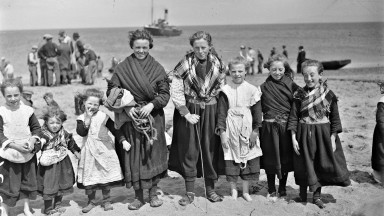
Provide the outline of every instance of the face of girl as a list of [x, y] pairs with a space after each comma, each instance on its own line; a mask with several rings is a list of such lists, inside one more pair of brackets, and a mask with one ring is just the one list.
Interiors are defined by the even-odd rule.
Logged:
[[230, 74], [232, 78], [232, 81], [237, 84], [242, 84], [245, 79], [246, 72], [245, 69], [245, 65], [243, 64], [235, 64], [230, 66]]
[[148, 40], [144, 39], [138, 39], [133, 42], [133, 46], [132, 48], [136, 57], [136, 58], [140, 59], [144, 59], [147, 55], [149, 52], [149, 44], [150, 44]]
[[303, 68], [303, 72], [302, 72], [304, 79], [305, 82], [307, 87], [312, 88], [313, 88], [319, 85], [319, 81], [320, 81], [322, 77], [322, 73], [319, 74], [318, 71], [318, 67], [316, 66], [310, 66]]
[[20, 104], [21, 94], [19, 88], [15, 86], [9, 86], [11, 87], [6, 87], [4, 90], [4, 95], [6, 103], [6, 105], [12, 108], [18, 108]]
[[100, 104], [100, 99], [98, 97], [90, 96], [89, 96], [85, 102], [84, 104], [85, 108], [85, 111], [92, 112], [92, 113], [96, 113], [98, 111]]
[[201, 60], [203, 60], [207, 59], [208, 54], [210, 49], [210, 47], [208, 43], [205, 39], [198, 39], [200, 40], [195, 40], [193, 44], [193, 49], [197, 58]]
[[60, 119], [56, 117], [50, 117], [47, 122], [47, 126], [49, 130], [50, 131], [54, 133], [56, 133], [61, 129], [62, 125], [62, 123]]
[[284, 75], [285, 70], [284, 63], [280, 61], [274, 61], [273, 63], [272, 61], [269, 71], [271, 72], [269, 72], [271, 77], [276, 80], [280, 80]]

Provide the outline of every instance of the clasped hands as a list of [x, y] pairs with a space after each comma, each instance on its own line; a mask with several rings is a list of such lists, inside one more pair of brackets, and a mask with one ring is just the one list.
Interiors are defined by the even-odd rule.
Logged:
[[37, 140], [36, 138], [32, 138], [27, 141], [27, 142], [20, 144], [16, 144], [15, 142], [11, 142], [8, 146], [8, 147], [16, 150], [22, 153], [30, 153], [34, 150], [35, 144]]
[[[250, 147], [251, 149], [255, 147], [257, 144], [257, 140], [259, 136], [259, 129], [256, 129], [251, 132], [251, 133], [249, 141], [250, 141]], [[229, 141], [227, 136], [226, 131], [224, 131], [220, 133], [221, 145], [222, 143], [223, 148], [228, 149], [229, 147]]]

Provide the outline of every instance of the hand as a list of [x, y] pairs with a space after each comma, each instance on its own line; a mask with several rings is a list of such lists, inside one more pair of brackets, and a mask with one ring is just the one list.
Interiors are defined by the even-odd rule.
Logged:
[[89, 127], [89, 126], [91, 122], [92, 116], [94, 115], [95, 111], [90, 109], [91, 108], [87, 109], [86, 108], [84, 115], [85, 113], [84, 118], [84, 124]]
[[334, 153], [336, 150], [336, 134], [332, 134], [331, 137], [332, 149]]
[[220, 134], [221, 143], [223, 147], [223, 148], [228, 149], [229, 147], [228, 138], [226, 133], [225, 131]]
[[299, 155], [300, 155], [300, 151], [299, 153], [300, 150], [298, 142], [296, 139], [297, 138], [292, 138], [292, 140], [293, 148], [296, 154]]
[[184, 116], [188, 122], [192, 124], [196, 124], [199, 120], [200, 116], [195, 114], [192, 114], [188, 113], [188, 114]]
[[31, 151], [33, 151], [35, 146], [36, 140], [35, 138], [30, 138], [32, 139], [29, 139], [27, 143], [30, 150]]
[[251, 149], [255, 147], [257, 144], [257, 140], [259, 136], [259, 129], [254, 129], [256, 130], [253, 130], [250, 136], [250, 147]]
[[148, 103], [147, 105], [143, 106], [140, 110], [140, 118], [146, 117], [151, 113], [154, 108], [154, 107], [153, 103]]
[[81, 156], [80, 152], [74, 152], [75, 157], [79, 160], [81, 157]]
[[32, 151], [29, 148], [29, 144], [27, 143], [21, 144], [23, 145], [18, 145], [13, 142], [9, 144], [8, 147], [11, 148], [12, 148], [22, 153], [28, 153]]
[[123, 142], [122, 140], [123, 149], [128, 152], [130, 150], [131, 146], [131, 145], [128, 141], [124, 140]]

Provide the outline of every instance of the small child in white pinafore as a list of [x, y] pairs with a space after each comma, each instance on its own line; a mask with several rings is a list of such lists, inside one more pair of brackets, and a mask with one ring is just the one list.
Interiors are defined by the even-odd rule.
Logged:
[[88, 196], [88, 205], [82, 209], [82, 213], [86, 213], [96, 206], [95, 196], [96, 194], [96, 190], [102, 190], [103, 198], [103, 206], [105, 211], [112, 210], [113, 208], [111, 204], [110, 191], [111, 188], [117, 186], [123, 186], [122, 182], [123, 176], [118, 157], [115, 150], [115, 143], [109, 135], [107, 131], [111, 131], [119, 142], [119, 144], [127, 145], [128, 142], [126, 141], [124, 136], [114, 129], [114, 122], [103, 112], [98, 108], [102, 103], [103, 93], [96, 89], [87, 89], [84, 94], [79, 95], [83, 103], [82, 106], [84, 113], [79, 116], [77, 120], [77, 133], [84, 138], [83, 139], [81, 150], [81, 157], [78, 169], [78, 188], [85, 189]]
[[24, 215], [29, 216], [33, 215], [30, 210], [29, 201], [36, 199], [37, 191], [36, 169], [37, 165], [36, 154], [41, 148], [40, 140], [41, 132], [41, 127], [34, 113], [33, 108], [20, 103], [23, 86], [19, 79], [8, 79], [3, 81], [0, 87], [2, 93], [5, 99], [6, 104], [0, 107], [0, 197], [1, 206], [0, 211], [0, 215], [5, 216], [9, 215], [9, 207], [15, 207], [17, 200], [23, 200], [24, 206]]
[[258, 180], [260, 169], [259, 157], [262, 155], [259, 139], [259, 130], [262, 120], [261, 106], [260, 102], [261, 92], [259, 88], [245, 81], [247, 61], [241, 57], [237, 57], [229, 62], [229, 71], [232, 78], [223, 88], [219, 95], [218, 110], [218, 123], [215, 131], [220, 135], [222, 145], [224, 153], [225, 167], [225, 173], [231, 186], [232, 198], [237, 199], [238, 194], [236, 185], [239, 175], [243, 180], [243, 197], [247, 202], [252, 200], [249, 194], [249, 180]]

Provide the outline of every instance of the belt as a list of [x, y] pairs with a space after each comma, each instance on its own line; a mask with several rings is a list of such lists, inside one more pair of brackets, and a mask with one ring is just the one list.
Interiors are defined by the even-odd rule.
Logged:
[[186, 97], [186, 100], [190, 103], [199, 105], [201, 109], [205, 109], [205, 106], [208, 105], [213, 105], [217, 103], [217, 101], [215, 97], [213, 97], [209, 100], [208, 101], [196, 99], [191, 97]]
[[265, 119], [262, 121], [269, 122], [288, 122], [286, 120], [282, 120], [270, 119]]

